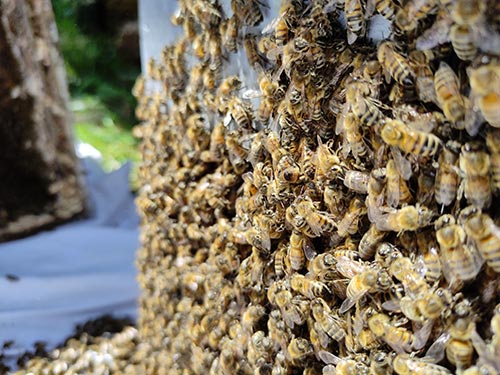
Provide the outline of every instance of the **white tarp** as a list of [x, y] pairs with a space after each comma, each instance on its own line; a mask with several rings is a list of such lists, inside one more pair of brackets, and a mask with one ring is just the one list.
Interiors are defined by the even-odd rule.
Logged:
[[[137, 298], [139, 294], [134, 263], [135, 255], [138, 244], [138, 220], [128, 182], [129, 164], [110, 174], [105, 174], [94, 161], [86, 158], [83, 162], [86, 172], [87, 188], [91, 197], [92, 209], [91, 217], [64, 225], [23, 239], [0, 244], [0, 343], [11, 339], [15, 343], [6, 353], [10, 359], [27, 350], [32, 350], [36, 341], [46, 342], [48, 350], [60, 343], [74, 331], [75, 325], [106, 314], [122, 317], [127, 316], [135, 319], [137, 315]], [[9, 275], [19, 279], [14, 281]]]

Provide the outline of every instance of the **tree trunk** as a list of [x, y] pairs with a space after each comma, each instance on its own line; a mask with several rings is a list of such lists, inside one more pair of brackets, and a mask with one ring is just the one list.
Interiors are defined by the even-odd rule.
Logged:
[[16, 237], [70, 218], [84, 211], [85, 195], [82, 186], [78, 163], [74, 152], [68, 108], [68, 94], [64, 66], [57, 47], [58, 37], [50, 0], [30, 0], [26, 1], [0, 0], [0, 93], [0, 197], [0, 240]]

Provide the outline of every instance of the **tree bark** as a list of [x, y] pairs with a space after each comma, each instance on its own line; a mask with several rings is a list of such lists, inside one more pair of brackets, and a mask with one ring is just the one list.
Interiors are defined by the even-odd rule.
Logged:
[[58, 36], [50, 0], [0, 0], [0, 93], [0, 187], [0, 240], [16, 237], [71, 218], [84, 211], [85, 194], [82, 185], [78, 162], [74, 152], [68, 105], [68, 94], [64, 66], [57, 47]]

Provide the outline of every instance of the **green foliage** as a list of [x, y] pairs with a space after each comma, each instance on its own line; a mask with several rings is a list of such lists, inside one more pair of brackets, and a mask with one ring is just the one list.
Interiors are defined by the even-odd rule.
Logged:
[[[81, 9], [93, 4], [96, 0], [52, 0], [60, 41], [60, 48], [65, 62], [70, 92], [72, 97], [71, 108], [75, 118], [75, 134], [78, 139], [95, 147], [102, 155], [101, 163], [104, 170], [109, 171], [118, 168], [129, 159], [136, 163], [139, 159], [136, 141], [129, 130], [136, 122], [134, 116], [135, 100], [131, 94], [131, 89], [139, 72], [139, 68], [123, 61], [117, 55], [114, 42], [115, 38], [111, 32], [85, 27], [79, 16]], [[133, 169], [131, 177], [133, 189], [136, 172]]]
[[91, 97], [87, 97], [72, 101], [72, 108], [75, 115], [75, 131], [78, 139], [95, 147], [102, 155], [102, 165], [104, 170], [110, 171], [119, 167], [125, 162], [129, 160], [136, 162], [139, 160], [139, 154], [137, 148], [137, 140], [134, 138], [129, 130], [119, 127], [115, 121], [116, 116], [105, 108], [102, 104]]
[[120, 126], [130, 128], [135, 122], [134, 115], [135, 101], [130, 91], [139, 72], [139, 68], [123, 61], [117, 55], [114, 43], [114, 37], [111, 33], [102, 31], [88, 32], [83, 32], [82, 26], [78, 24], [78, 10], [94, 2], [90, 0], [53, 0], [53, 6], [60, 37], [60, 48], [66, 65], [70, 90], [72, 97], [77, 97], [85, 95], [92, 95], [96, 97], [112, 111], [118, 115]]

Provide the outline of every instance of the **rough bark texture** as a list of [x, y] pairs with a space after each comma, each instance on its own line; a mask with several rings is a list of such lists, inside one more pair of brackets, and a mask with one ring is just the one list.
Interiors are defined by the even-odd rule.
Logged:
[[84, 211], [85, 196], [80, 179], [77, 161], [73, 148], [68, 107], [68, 94], [63, 62], [57, 48], [58, 37], [50, 0], [32, 0], [28, 1], [0, 0], [0, 110], [0, 241], [31, 232], [42, 227], [69, 219]]

